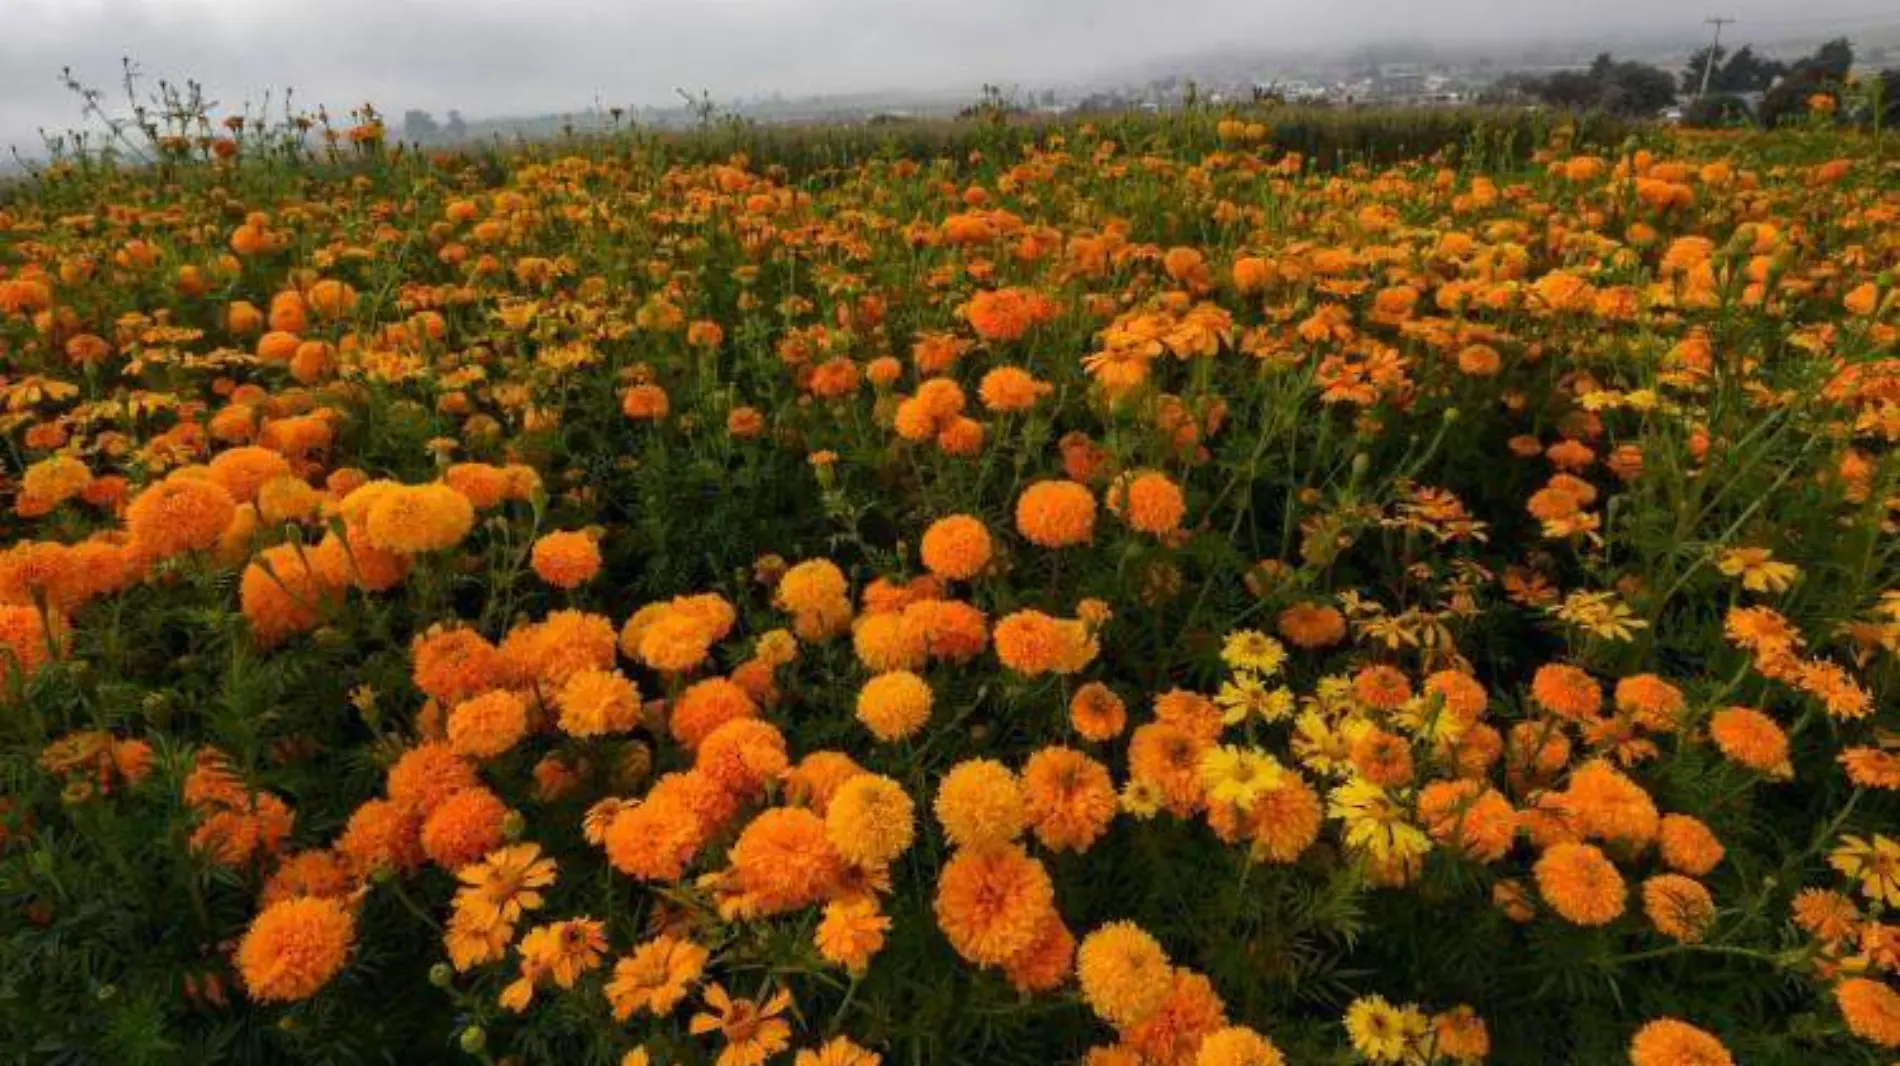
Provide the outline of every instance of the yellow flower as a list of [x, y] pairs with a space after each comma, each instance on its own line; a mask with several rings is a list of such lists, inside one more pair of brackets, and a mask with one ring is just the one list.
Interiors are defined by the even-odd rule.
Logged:
[[1261, 795], [1281, 787], [1285, 780], [1285, 770], [1276, 760], [1260, 751], [1228, 745], [1209, 749], [1201, 758], [1199, 771], [1211, 803], [1230, 803], [1244, 811], [1251, 810]]
[[1870, 899], [1891, 907], [1900, 905], [1900, 842], [1876, 833], [1871, 840], [1853, 835], [1843, 836], [1841, 845], [1830, 854], [1827, 862], [1845, 877], [1859, 882], [1862, 893]]
[[1290, 717], [1295, 709], [1296, 701], [1291, 691], [1283, 686], [1269, 690], [1259, 678], [1243, 674], [1223, 684], [1215, 697], [1215, 703], [1222, 708], [1221, 722], [1226, 725], [1236, 725], [1252, 716], [1267, 722], [1275, 722]]
[[1345, 823], [1345, 841], [1348, 846], [1367, 855], [1380, 865], [1401, 862], [1423, 855], [1431, 846], [1429, 838], [1420, 828], [1406, 821], [1404, 808], [1381, 787], [1356, 776], [1334, 790], [1330, 798], [1329, 814]]
[[1240, 630], [1229, 634], [1225, 640], [1221, 654], [1223, 660], [1231, 669], [1256, 672], [1264, 676], [1271, 676], [1279, 672], [1285, 662], [1286, 652], [1281, 642], [1256, 630]]
[[1717, 569], [1726, 576], [1741, 578], [1744, 589], [1761, 593], [1780, 593], [1787, 590], [1800, 575], [1799, 568], [1792, 564], [1774, 560], [1772, 550], [1764, 548], [1735, 548], [1724, 552], [1717, 561]]
[[1372, 1063], [1399, 1063], [1416, 1054], [1418, 1046], [1430, 1027], [1429, 1020], [1415, 1007], [1397, 1008], [1382, 996], [1370, 995], [1355, 1000], [1348, 1008], [1344, 1020], [1353, 1048]]

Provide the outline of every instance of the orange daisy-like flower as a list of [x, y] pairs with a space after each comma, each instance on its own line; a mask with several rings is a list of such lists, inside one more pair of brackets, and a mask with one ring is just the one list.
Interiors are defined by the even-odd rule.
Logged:
[[688, 1028], [695, 1036], [717, 1032], [725, 1042], [715, 1062], [715, 1066], [759, 1066], [789, 1046], [792, 1030], [789, 1024], [778, 1016], [792, 1005], [791, 993], [781, 989], [762, 1005], [750, 999], [733, 999], [720, 984], [708, 985], [704, 1000], [709, 1010], [693, 1015]]
[[699, 979], [709, 958], [709, 952], [697, 943], [668, 934], [663, 934], [638, 946], [632, 954], [619, 960], [604, 990], [616, 1019], [625, 1022], [637, 1011], [647, 1011], [657, 1016], [666, 1016], [684, 999], [691, 985]]

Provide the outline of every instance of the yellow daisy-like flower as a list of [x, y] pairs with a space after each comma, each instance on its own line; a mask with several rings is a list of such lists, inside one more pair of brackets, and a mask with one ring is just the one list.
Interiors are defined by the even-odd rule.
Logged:
[[1227, 635], [1221, 654], [1223, 660], [1231, 669], [1255, 672], [1264, 676], [1271, 676], [1279, 672], [1285, 662], [1286, 652], [1284, 645], [1274, 638], [1255, 630], [1239, 630]]
[[1397, 1008], [1382, 996], [1370, 995], [1355, 1000], [1348, 1008], [1344, 1021], [1353, 1049], [1372, 1063], [1399, 1063], [1407, 1059], [1429, 1027], [1429, 1020], [1414, 1007]]
[[1771, 549], [1750, 547], [1731, 549], [1723, 553], [1717, 560], [1717, 569], [1726, 576], [1740, 578], [1744, 588], [1750, 591], [1762, 593], [1779, 593], [1787, 590], [1799, 576], [1801, 570], [1793, 564], [1775, 560]]
[[1847, 878], [1857, 881], [1863, 894], [1869, 898], [1889, 906], [1900, 906], [1900, 842], [1876, 833], [1871, 840], [1853, 835], [1843, 836], [1841, 845], [1830, 854], [1828, 863]]
[[1260, 751], [1228, 745], [1210, 749], [1200, 758], [1199, 771], [1211, 803], [1230, 803], [1244, 811], [1251, 810], [1261, 795], [1281, 787], [1285, 780], [1285, 770], [1276, 760]]
[[1243, 674], [1230, 681], [1224, 682], [1215, 697], [1215, 703], [1223, 709], [1221, 719], [1224, 725], [1236, 725], [1251, 717], [1257, 717], [1266, 722], [1281, 721], [1291, 716], [1296, 708], [1297, 702], [1292, 692], [1284, 686], [1270, 689], [1256, 676]]
[[1130, 779], [1124, 786], [1119, 795], [1119, 803], [1122, 810], [1135, 817], [1145, 820], [1153, 818], [1161, 809], [1164, 797], [1153, 783], [1138, 779]]

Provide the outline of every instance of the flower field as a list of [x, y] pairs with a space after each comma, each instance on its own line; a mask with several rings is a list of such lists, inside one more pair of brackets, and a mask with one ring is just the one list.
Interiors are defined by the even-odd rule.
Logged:
[[15, 1063], [483, 1062], [520, 1064], [1275, 1066], [1279, 1064], [1884, 1064], [1900, 1056], [1900, 456], [1900, 168], [1871, 136], [1844, 130], [1598, 137], [1558, 124], [1515, 151], [1471, 135], [1392, 154], [1301, 155], [1259, 116], [1191, 114], [798, 165], [613, 136], [429, 158], [383, 146], [372, 116], [318, 149], [237, 119], [132, 170], [72, 160], [0, 194], [0, 1057]]

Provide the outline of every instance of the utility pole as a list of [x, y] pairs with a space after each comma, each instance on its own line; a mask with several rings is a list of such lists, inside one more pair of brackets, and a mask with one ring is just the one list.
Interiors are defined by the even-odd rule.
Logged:
[[1732, 17], [1712, 17], [1705, 20], [1705, 24], [1713, 25], [1713, 36], [1706, 56], [1699, 89], [1697, 95], [1698, 99], [1706, 95], [1718, 49], [1720, 36], [1723, 26], [1738, 21]]

